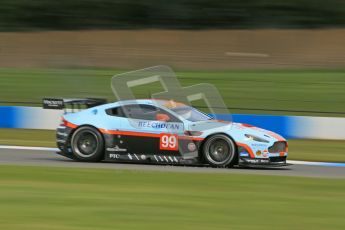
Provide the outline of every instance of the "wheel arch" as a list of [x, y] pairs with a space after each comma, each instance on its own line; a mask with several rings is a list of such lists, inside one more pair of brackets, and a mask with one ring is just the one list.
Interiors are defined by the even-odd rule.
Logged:
[[207, 135], [201, 143], [199, 148], [198, 151], [199, 158], [202, 157], [202, 150], [205, 143], [207, 139], [215, 135], [220, 135], [218, 134], [224, 135], [231, 139], [233, 142], [235, 146], [235, 152], [236, 162], [238, 162], [239, 156], [238, 150], [238, 146], [235, 140], [232, 136], [227, 133], [223, 132], [218, 132], [214, 133]]
[[83, 127], [90, 127], [95, 129], [99, 131], [99, 132], [102, 136], [103, 138], [103, 142], [105, 142], [105, 138], [104, 134], [99, 130], [101, 129], [96, 127], [96, 126], [89, 124], [84, 124], [80, 125], [72, 129], [67, 138], [66, 145], [67, 145], [66, 147], [70, 146], [71, 144], [71, 140], [74, 133], [79, 129]]
[[[93, 129], [92, 132], [98, 132], [99, 136], [100, 134], [102, 148], [100, 148], [100, 156], [99, 154], [97, 158], [96, 162], [97, 161], [104, 159], [105, 151], [106, 147], [106, 143], [104, 133], [98, 128], [92, 125], [88, 124], [78, 125], [80, 126], [73, 128], [73, 129], [70, 133], [68, 137], [68, 145], [69, 145], [71, 149], [73, 144], [72, 142], [73, 136], [76, 132], [82, 128], [89, 128]], [[93, 159], [90, 161], [94, 161], [94, 159]], [[76, 156], [73, 158], [76, 159]], [[73, 153], [73, 150], [72, 151]]]

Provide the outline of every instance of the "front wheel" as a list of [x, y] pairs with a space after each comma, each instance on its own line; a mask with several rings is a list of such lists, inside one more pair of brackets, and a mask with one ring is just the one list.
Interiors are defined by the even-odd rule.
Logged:
[[202, 152], [205, 162], [211, 165], [216, 167], [220, 167], [233, 166], [236, 158], [236, 148], [234, 142], [228, 136], [221, 134], [217, 134], [212, 136], [207, 139], [203, 146]]
[[99, 132], [98, 130], [92, 127], [84, 126], [85, 127], [78, 128], [73, 134], [71, 140], [71, 146], [73, 154], [76, 160], [83, 161], [95, 162], [100, 161], [104, 153], [104, 142], [103, 137]]

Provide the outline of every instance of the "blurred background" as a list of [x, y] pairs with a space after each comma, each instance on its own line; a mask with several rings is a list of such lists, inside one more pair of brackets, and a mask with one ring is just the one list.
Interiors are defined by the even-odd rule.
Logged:
[[[136, 69], [159, 65], [167, 65], [173, 68], [183, 87], [206, 82], [214, 84], [220, 92], [231, 113], [249, 123], [266, 126], [282, 134], [289, 134], [289, 160], [345, 162], [345, 0], [339, 0], [157, 0], [2, 0], [0, 6], [0, 145], [11, 145], [55, 147], [55, 130], [33, 127], [32, 121], [43, 123], [48, 119], [41, 110], [29, 116], [27, 112], [40, 107], [43, 97], [69, 98], [90, 97], [106, 98], [110, 101], [116, 100], [110, 88], [110, 80], [113, 75]], [[183, 173], [172, 174], [115, 170], [67, 169], [9, 166], [0, 166], [0, 229], [177, 229], [177, 223], [192, 229], [275, 229], [277, 225], [285, 229], [344, 229], [344, 181], [333, 179], [253, 176], [234, 174], [214, 175]], [[137, 98], [149, 98], [152, 93], [163, 91], [159, 83], [133, 89]], [[204, 110], [204, 105], [198, 101], [194, 106]], [[17, 123], [11, 122], [14, 116]]]
[[[173, 1], [95, 0], [43, 1], [3, 0], [0, 9], [0, 104], [4, 106], [41, 106], [42, 97], [100, 97], [115, 100], [110, 88], [110, 79], [114, 74], [157, 65], [167, 65], [175, 69], [183, 87], [205, 82], [214, 84], [222, 95], [231, 113], [238, 114], [280, 115], [322, 117], [336, 117], [341, 118], [345, 116], [345, 16], [345, 2], [340, 0], [319, 1], [301, 0], [253, 0], [243, 1], [177, 0]], [[295, 154], [292, 150], [292, 158], [324, 160], [322, 148], [326, 149], [333, 148], [332, 154], [337, 153], [333, 161], [345, 161], [343, 141], [328, 141], [298, 140], [295, 150], [306, 148], [310, 154], [306, 157], [304, 153]], [[0, 143], [7, 143], [37, 145], [54, 145], [53, 131], [47, 140], [42, 140], [42, 130], [2, 129]], [[163, 89], [160, 84], [151, 84], [134, 90], [137, 98], [146, 98]], [[326, 127], [328, 122], [332, 124], [328, 130], [320, 129], [309, 132], [324, 133], [322, 139], [332, 132], [338, 133], [343, 131], [333, 130], [334, 124], [343, 124], [343, 120], [323, 121], [322, 127]], [[204, 105], [199, 102], [193, 105], [203, 109]], [[342, 139], [343, 135], [339, 134], [337, 139]], [[316, 135], [310, 135], [310, 140]]]

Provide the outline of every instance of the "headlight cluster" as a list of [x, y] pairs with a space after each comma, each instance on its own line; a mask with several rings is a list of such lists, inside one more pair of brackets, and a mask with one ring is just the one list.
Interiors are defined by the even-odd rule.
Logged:
[[259, 137], [249, 134], [245, 134], [245, 138], [246, 137], [251, 140], [253, 140], [259, 142], [269, 143], [269, 141], [265, 139]]

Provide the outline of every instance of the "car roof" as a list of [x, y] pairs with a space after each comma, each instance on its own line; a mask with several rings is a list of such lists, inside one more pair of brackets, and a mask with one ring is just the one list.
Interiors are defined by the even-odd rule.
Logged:
[[152, 105], [160, 107], [169, 108], [169, 104], [170, 106], [171, 104], [180, 106], [182, 105], [187, 106], [184, 104], [173, 100], [155, 99], [137, 99], [133, 100], [123, 100], [111, 103], [106, 104], [99, 107], [109, 108], [117, 106], [120, 106], [134, 104], [141, 104]]

